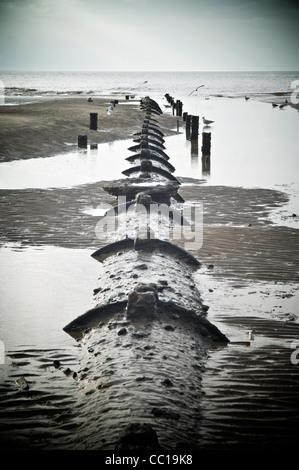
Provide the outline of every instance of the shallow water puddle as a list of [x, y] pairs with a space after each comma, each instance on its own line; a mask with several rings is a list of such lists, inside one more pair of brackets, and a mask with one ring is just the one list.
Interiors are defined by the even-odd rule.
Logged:
[[[225, 280], [218, 278], [209, 267], [203, 267], [202, 270], [197, 271], [194, 277], [198, 288], [202, 295], [204, 303], [209, 306], [208, 317], [211, 322], [217, 325], [219, 329], [225, 333], [232, 342], [249, 342], [251, 347], [262, 347], [268, 344], [278, 344], [285, 347], [289, 347], [294, 339], [294, 335], [299, 334], [299, 286], [295, 283], [288, 283], [253, 281], [241, 281], [229, 279]], [[289, 337], [282, 331], [289, 325]]]
[[[234, 99], [218, 100], [201, 101], [193, 110], [200, 118], [198, 150], [193, 142], [185, 141], [185, 152], [181, 154], [183, 143], [179, 135], [167, 138], [167, 150], [178, 175], [199, 177], [204, 176], [209, 184], [218, 185], [272, 188], [276, 184], [284, 184], [297, 183], [296, 178], [299, 169], [297, 132], [299, 116], [297, 111], [290, 108], [282, 110], [273, 109], [270, 104], [252, 101], [246, 102]], [[210, 168], [205, 171], [203, 167], [201, 147], [203, 131], [211, 133], [211, 149]], [[216, 121], [210, 126], [203, 126], [201, 122], [202, 116]], [[185, 174], [188, 166], [189, 175]]]
[[[296, 184], [298, 190], [296, 175], [299, 171], [298, 146], [297, 132], [299, 115], [293, 108], [279, 110], [266, 103], [254, 101], [245, 102], [238, 99], [219, 99], [203, 100], [187, 103], [183, 110], [200, 116], [199, 135], [198, 141], [186, 140], [185, 123], [177, 135], [165, 138], [165, 151], [170, 158], [171, 164], [176, 168], [175, 175], [180, 177], [207, 178], [208, 184], [218, 185], [272, 188], [276, 185]], [[125, 159], [133, 153], [127, 149], [132, 145], [133, 136], [127, 140], [101, 144], [94, 148], [82, 149], [48, 158], [39, 158], [0, 164], [0, 188], [7, 189], [62, 187], [69, 187], [99, 181], [123, 178], [122, 171], [131, 165]], [[209, 169], [203, 167], [201, 146], [203, 132], [211, 133], [211, 153]], [[203, 115], [216, 121], [210, 126], [202, 126]]]
[[41, 249], [37, 247], [25, 247], [9, 245], [0, 249], [0, 256], [2, 273], [0, 287], [0, 338], [4, 343], [6, 351], [14, 349], [20, 346], [25, 347], [31, 346], [35, 348], [64, 347], [72, 342], [62, 329], [69, 321], [85, 312], [91, 306], [92, 290], [96, 282], [99, 272], [99, 265], [91, 258], [89, 250], [77, 250], [48, 246]]
[[126, 177], [120, 173], [130, 165], [125, 159], [127, 147], [131, 144], [131, 140], [126, 141], [116, 141], [112, 143], [99, 144], [95, 150], [89, 146], [87, 150], [79, 149], [68, 153], [46, 158], [36, 158], [25, 160], [21, 160], [10, 162], [0, 164], [0, 185], [1, 189], [50, 188], [72, 187], [88, 183], [122, 178]]

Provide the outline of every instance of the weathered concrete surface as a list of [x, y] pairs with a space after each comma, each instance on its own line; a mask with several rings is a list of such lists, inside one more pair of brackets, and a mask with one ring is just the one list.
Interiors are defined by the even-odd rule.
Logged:
[[[120, 316], [125, 314], [125, 311], [128, 307], [128, 297], [133, 290], [143, 286], [155, 293], [161, 315], [172, 312], [176, 315], [180, 312], [179, 317], [184, 316], [188, 317], [188, 322], [192, 318], [194, 325], [201, 324], [214, 335], [215, 330], [205, 317], [206, 309], [202, 302], [200, 294], [192, 278], [192, 270], [200, 265], [197, 259], [184, 250], [166, 241], [156, 240], [140, 240], [140, 245], [137, 249], [134, 240], [128, 239], [111, 244], [99, 250], [92, 255], [95, 259], [101, 262], [101, 273], [97, 285], [94, 290], [94, 301], [95, 307], [76, 319], [64, 328], [67, 333], [79, 338], [89, 327], [98, 327], [104, 321], [113, 317], [116, 313]], [[218, 339], [226, 339], [221, 334], [217, 332]]]
[[151, 160], [155, 165], [159, 164], [161, 167], [170, 172], [174, 172], [176, 170], [175, 169], [171, 163], [162, 157], [161, 157], [150, 152], [151, 151], [144, 150], [143, 152], [130, 156], [125, 159], [129, 161], [130, 162], [137, 163], [141, 161], [142, 159], [147, 158]]
[[160, 202], [164, 202], [169, 205], [172, 199], [178, 202], [184, 202], [183, 198], [177, 193], [180, 185], [179, 183], [167, 180], [159, 175], [154, 178], [129, 178], [125, 180], [121, 179], [106, 183], [103, 186], [108, 193], [115, 196], [126, 196], [129, 201], [135, 199], [137, 194], [142, 192], [150, 195], [154, 201]]
[[159, 139], [159, 138], [147, 133], [143, 133], [140, 135], [141, 136], [134, 139], [133, 138], [133, 142], [137, 143], [141, 144], [140, 143], [144, 141], [149, 143], [150, 144], [155, 145], [161, 148], [161, 149], [165, 149], [167, 147], [165, 147], [162, 139]]
[[135, 174], [139, 174], [144, 171], [146, 172], [155, 174], [163, 177], [168, 180], [177, 182], [180, 186], [180, 183], [175, 176], [172, 175], [169, 171], [162, 168], [158, 166], [151, 164], [153, 163], [149, 160], [150, 165], [146, 165], [143, 163], [148, 161], [143, 159], [142, 161], [141, 159], [140, 165], [133, 167], [123, 171], [122, 173], [127, 176], [130, 176]]
[[[82, 363], [79, 375], [80, 385], [78, 408], [82, 422], [78, 436], [78, 449], [93, 449], [112, 450], [117, 449], [120, 436], [131, 423], [147, 424], [156, 433], [160, 447], [167, 450], [200, 449], [200, 429], [201, 415], [200, 406], [202, 374], [207, 357], [208, 341], [201, 332], [197, 331], [192, 320], [184, 322], [181, 318], [176, 318], [175, 313], [164, 315], [157, 309], [157, 318], [146, 321], [142, 317], [131, 320], [125, 317], [115, 318], [102, 324], [100, 328], [91, 329], [82, 339]], [[133, 436], [126, 441], [125, 450], [136, 449], [136, 443]], [[140, 446], [139, 450], [153, 450], [157, 447], [155, 443], [148, 448]]]
[[167, 160], [169, 160], [169, 156], [165, 153], [161, 147], [156, 145], [156, 144], [149, 143], [148, 141], [144, 140], [138, 144], [130, 147], [127, 149], [131, 151], [139, 152], [143, 149], [147, 149], [151, 151], [153, 153], [161, 157], [163, 157]]
[[160, 135], [155, 128], [151, 127], [148, 125], [144, 125], [142, 128], [141, 132], [136, 133], [132, 134], [135, 136], [134, 142], [140, 142], [140, 140], [146, 136], [156, 142], [156, 141], [161, 143], [164, 144], [165, 142], [164, 137], [163, 139], [164, 135], [161, 131]]

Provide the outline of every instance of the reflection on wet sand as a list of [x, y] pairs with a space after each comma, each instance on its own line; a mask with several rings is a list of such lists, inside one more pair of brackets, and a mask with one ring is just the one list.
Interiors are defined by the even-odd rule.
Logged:
[[202, 153], [202, 172], [203, 176], [206, 175], [210, 175], [211, 173], [211, 132], [203, 132], [202, 135], [202, 149], [201, 147]]

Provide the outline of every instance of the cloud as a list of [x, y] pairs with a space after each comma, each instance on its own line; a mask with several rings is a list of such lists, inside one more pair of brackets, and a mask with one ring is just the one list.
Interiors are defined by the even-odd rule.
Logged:
[[242, 0], [184, 0], [91, 0], [0, 0], [0, 36], [2, 68], [102, 70], [249, 70], [257, 67], [284, 69], [299, 69], [298, 56], [298, 11], [289, 1], [267, 0], [252, 1]]

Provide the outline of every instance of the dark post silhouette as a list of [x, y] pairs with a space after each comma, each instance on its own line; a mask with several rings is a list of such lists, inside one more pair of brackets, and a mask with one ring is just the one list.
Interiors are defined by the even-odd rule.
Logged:
[[78, 135], [78, 147], [81, 148], [87, 148], [87, 135]]
[[210, 156], [211, 140], [211, 133], [203, 132], [202, 137], [202, 154], [206, 156]]
[[210, 159], [211, 139], [211, 133], [203, 132], [202, 137], [202, 173], [205, 174], [210, 174], [211, 163]]
[[97, 129], [98, 113], [90, 113], [90, 129], [94, 130], [98, 130]]
[[191, 118], [191, 115], [187, 115], [186, 118], [186, 138], [189, 139], [190, 135]]
[[179, 100], [177, 100], [176, 103], [176, 115], [178, 116], [182, 116], [182, 109], [183, 103]]
[[198, 134], [199, 120], [199, 116], [192, 116], [191, 133], [191, 140], [195, 140], [198, 139]]

